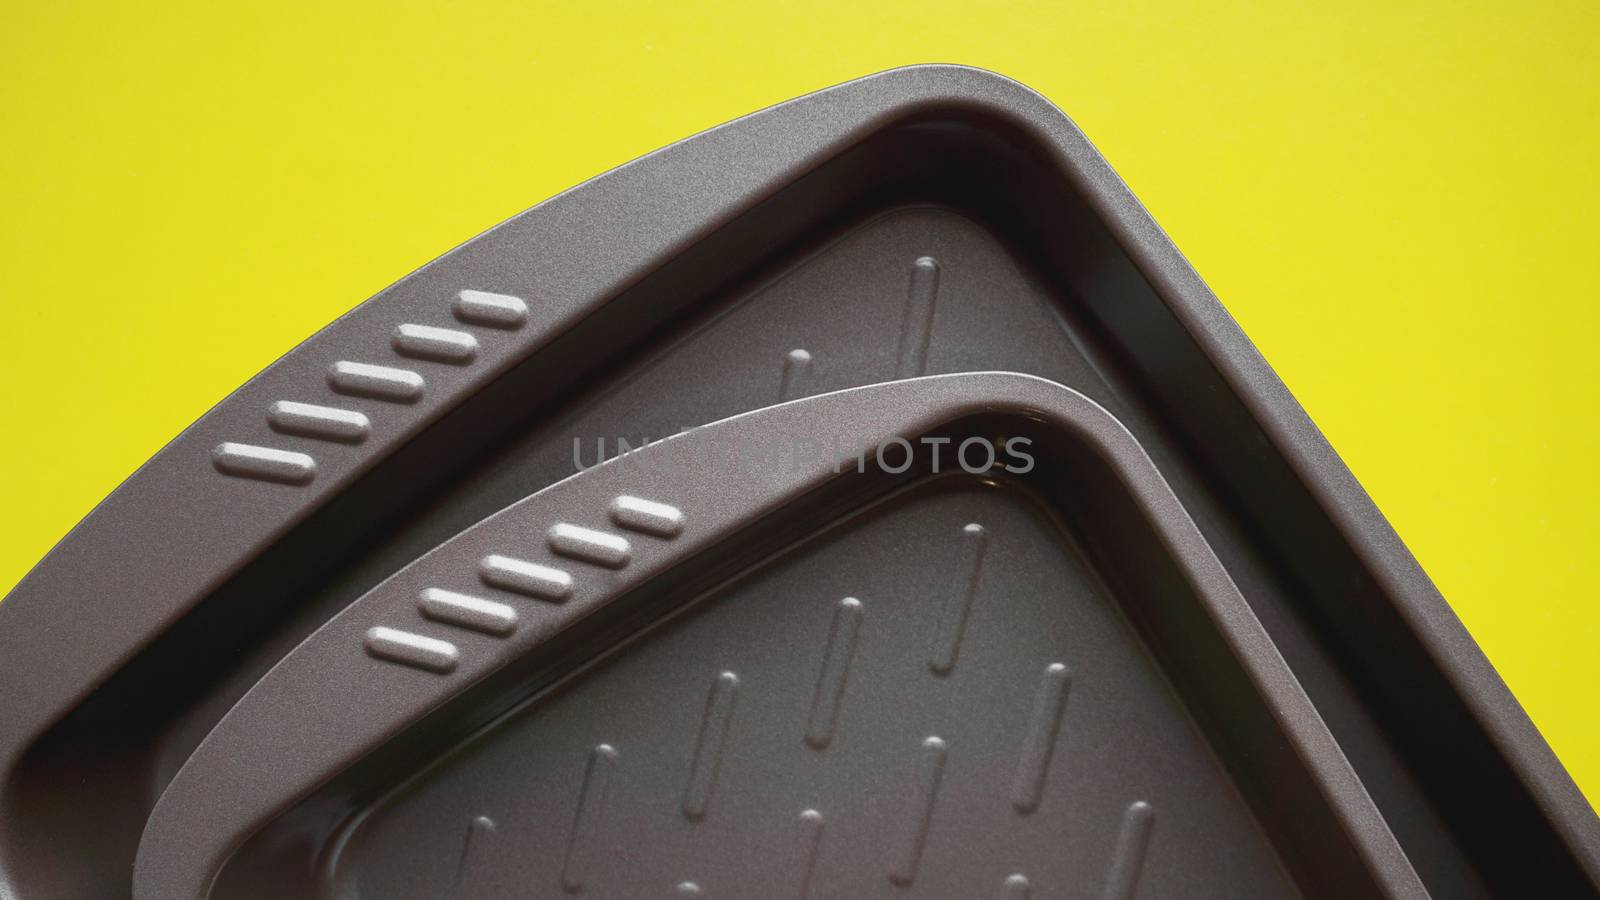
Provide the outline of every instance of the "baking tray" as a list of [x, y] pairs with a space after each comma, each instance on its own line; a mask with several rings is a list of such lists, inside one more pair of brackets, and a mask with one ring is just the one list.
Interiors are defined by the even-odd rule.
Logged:
[[[454, 250], [333, 323], [220, 403], [114, 492], [0, 604], [0, 886], [16, 896], [1426, 896], [1596, 896], [1600, 823], [1449, 609], [1267, 365], [1082, 135], [1047, 101], [1012, 81], [970, 68], [928, 66], [890, 71], [777, 106], [673, 145], [558, 196]], [[819, 442], [861, 454], [823, 466], [799, 450]], [[1006, 466], [1010, 446], [1030, 447], [1032, 467]]]

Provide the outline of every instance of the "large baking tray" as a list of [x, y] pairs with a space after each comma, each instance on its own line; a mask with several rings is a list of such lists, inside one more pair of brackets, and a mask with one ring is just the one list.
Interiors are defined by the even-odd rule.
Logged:
[[[218, 405], [118, 489], [0, 604], [0, 885], [18, 896], [662, 896], [867, 896], [1593, 896], [1600, 866], [1600, 824], [1395, 534], [1220, 306], [1079, 132], [1047, 101], [1010, 80], [968, 68], [933, 66], [891, 71], [777, 106], [674, 145], [563, 194], [456, 249], [335, 322]], [[1035, 442], [1034, 469], [884, 466], [869, 452], [858, 471], [719, 468], [705, 454], [837, 431], [880, 446], [887, 436]], [[483, 566], [490, 555], [580, 574], [564, 602], [520, 594]], [[606, 510], [624, 494], [674, 506], [685, 516], [680, 535], [628, 532]], [[554, 553], [558, 522], [627, 535], [628, 561]], [[469, 628], [423, 600], [428, 588], [489, 600]]]

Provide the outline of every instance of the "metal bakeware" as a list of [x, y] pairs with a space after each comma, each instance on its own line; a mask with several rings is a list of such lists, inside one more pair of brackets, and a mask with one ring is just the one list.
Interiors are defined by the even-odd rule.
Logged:
[[[563, 194], [456, 249], [333, 323], [220, 403], [119, 488], [0, 603], [0, 888], [16, 896], [1217, 896], [1594, 896], [1600, 853], [1596, 817], [1419, 568], [1271, 371], [1082, 135], [1051, 104], [1012, 81], [968, 68], [930, 66], [891, 71], [780, 105], [669, 147]], [[856, 454], [844, 467], [797, 451], [818, 442]], [[1032, 466], [1007, 466], [1004, 452], [1020, 439]]]

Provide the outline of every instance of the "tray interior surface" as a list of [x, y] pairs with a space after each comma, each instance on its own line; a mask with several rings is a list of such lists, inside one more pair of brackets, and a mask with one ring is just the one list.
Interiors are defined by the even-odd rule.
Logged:
[[[925, 835], [910, 871], [926, 896], [996, 896], [1009, 876], [1022, 873], [1042, 896], [1104, 896], [1130, 806], [1146, 804], [1153, 824], [1138, 868], [1148, 896], [1297, 896], [1265, 834], [1094, 567], [1027, 494], [965, 480], [916, 490], [827, 533], [698, 602], [498, 723], [351, 823], [333, 865], [333, 896], [492, 896], [559, 891], [594, 747], [613, 748], [607, 802], [581, 888], [599, 897], [663, 896], [686, 881], [715, 896], [861, 896], [891, 892], [912, 842]], [[929, 753], [942, 755], [942, 772], [925, 822], [923, 786]], [[840, 655], [848, 658], [832, 719], [814, 714], [819, 689], [829, 705]], [[951, 604], [971, 603], [951, 662]]]

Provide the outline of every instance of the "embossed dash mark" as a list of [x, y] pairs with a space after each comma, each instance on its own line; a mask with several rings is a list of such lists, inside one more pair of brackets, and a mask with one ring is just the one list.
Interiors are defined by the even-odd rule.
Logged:
[[698, 821], [704, 817], [716, 781], [729, 732], [740, 680], [732, 671], [724, 671], [714, 679], [705, 704], [691, 764], [690, 774], [683, 800], [682, 810], [688, 819]]
[[834, 611], [810, 710], [805, 739], [808, 744], [817, 749], [824, 749], [832, 741], [863, 614], [862, 602], [855, 598], [847, 596], [839, 602]]
[[670, 505], [623, 494], [614, 499], [608, 512], [612, 522], [619, 527], [661, 538], [675, 538], [681, 533], [684, 522], [683, 512]]
[[798, 862], [796, 867], [798, 871], [797, 896], [798, 900], [808, 900], [818, 856], [825, 823], [823, 815], [815, 809], [806, 809], [799, 815], [799, 823]]
[[975, 522], [962, 527], [961, 548], [958, 554], [958, 576], [953, 581], [957, 588], [946, 598], [930, 660], [930, 669], [937, 675], [948, 675], [954, 668], [978, 590], [988, 539], [987, 531]]
[[478, 325], [509, 330], [518, 328], [526, 322], [528, 310], [526, 303], [520, 297], [476, 290], [466, 289], [458, 293], [453, 305], [454, 314], [460, 321]]
[[1025, 876], [1019, 873], [1008, 876], [1003, 883], [1000, 895], [1001, 900], [1031, 900], [1032, 895], [1031, 884]]
[[474, 818], [467, 827], [457, 868], [456, 883], [458, 894], [462, 896], [487, 896], [489, 886], [480, 883], [480, 879], [486, 878], [489, 870], [486, 863], [496, 829], [495, 823], [490, 817], [480, 815]]
[[685, 881], [676, 886], [676, 893], [680, 896], [703, 896], [702, 890], [698, 884], [692, 881]]
[[469, 333], [445, 328], [409, 323], [398, 325], [392, 335], [391, 343], [395, 351], [404, 356], [459, 365], [469, 363], [475, 358], [478, 348], [477, 340]]
[[619, 755], [616, 749], [607, 744], [599, 744], [590, 753], [586, 766], [561, 877], [561, 885], [566, 892], [575, 893], [582, 889], [603, 825], [613, 775]]
[[558, 523], [547, 532], [547, 542], [551, 551], [566, 557], [613, 569], [625, 567], [631, 559], [631, 547], [628, 541], [621, 536], [567, 523]]
[[894, 865], [890, 874], [890, 880], [897, 885], [906, 886], [914, 882], [929, 832], [947, 754], [947, 744], [936, 736], [930, 736], [923, 741], [913, 776], [910, 801]]
[[442, 674], [447, 674], [455, 669], [459, 656], [457, 648], [449, 642], [383, 626], [376, 626], [367, 631], [365, 637], [365, 648], [370, 655], [376, 658]]
[[270, 408], [268, 416], [269, 425], [275, 430], [284, 433], [346, 443], [359, 443], [366, 439], [370, 431], [368, 416], [356, 411], [290, 401], [276, 401]]
[[938, 290], [940, 270], [937, 261], [931, 257], [924, 256], [917, 259], [912, 266], [910, 283], [899, 341], [897, 377], [908, 378], [925, 374]]
[[1123, 815], [1104, 894], [1104, 900], [1132, 900], [1148, 848], [1154, 817], [1153, 807], [1145, 801], [1139, 801], [1130, 805]]
[[813, 356], [805, 349], [797, 348], [788, 352], [785, 356], [780, 380], [779, 403], [794, 399], [802, 395], [809, 377]]
[[305, 485], [315, 477], [315, 462], [308, 454], [233, 442], [224, 442], [212, 450], [213, 465], [221, 473], [232, 476], [291, 485]]
[[1037, 690], [1034, 708], [1029, 729], [1018, 764], [1012, 789], [1012, 803], [1017, 810], [1024, 813], [1032, 813], [1040, 803], [1050, 763], [1059, 733], [1072, 676], [1064, 664], [1054, 663], [1047, 667]]
[[567, 572], [547, 566], [500, 555], [490, 555], [481, 560], [479, 573], [481, 580], [488, 585], [537, 599], [558, 602], [566, 600], [572, 593], [573, 579]]
[[438, 588], [428, 588], [421, 592], [419, 599], [419, 611], [428, 619], [491, 635], [502, 636], [511, 634], [517, 626], [517, 614], [515, 609], [508, 605]]
[[425, 381], [421, 375], [410, 370], [348, 361], [334, 362], [329, 372], [328, 381], [331, 388], [338, 393], [407, 404], [416, 402], [423, 396]]

